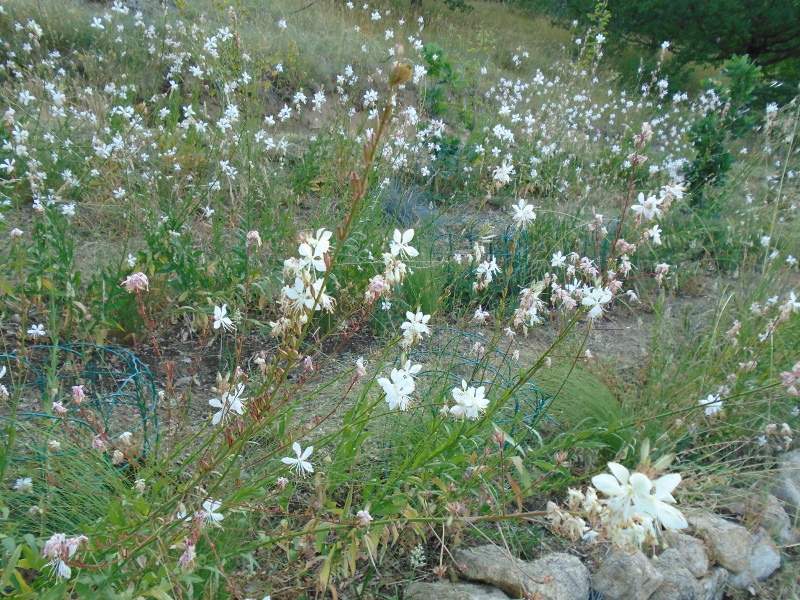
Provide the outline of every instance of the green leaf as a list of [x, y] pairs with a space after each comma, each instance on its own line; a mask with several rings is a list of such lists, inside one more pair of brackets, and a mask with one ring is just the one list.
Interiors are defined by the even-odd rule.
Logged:
[[4, 588], [10, 583], [12, 574], [16, 572], [16, 566], [22, 551], [22, 544], [19, 544], [6, 562], [6, 566], [0, 579], [0, 589]]

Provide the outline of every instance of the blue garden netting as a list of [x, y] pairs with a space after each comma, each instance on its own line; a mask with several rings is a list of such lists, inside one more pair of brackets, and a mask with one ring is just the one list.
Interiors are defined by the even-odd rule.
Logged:
[[[8, 398], [1, 401], [0, 419], [13, 426], [0, 429], [0, 441], [6, 449], [7, 457], [15, 461], [43, 461], [44, 457], [90, 450], [93, 439], [101, 435], [106, 442], [115, 443], [124, 432], [131, 432], [126, 443], [142, 459], [155, 447], [159, 432], [156, 410], [157, 395], [153, 376], [145, 364], [126, 349], [77, 343], [53, 346], [47, 345], [28, 346], [24, 351], [0, 355], [0, 370], [5, 366], [6, 374], [3, 379], [9, 393]], [[74, 385], [82, 385], [86, 397], [80, 407], [70, 397]], [[64, 443], [63, 450], [54, 452], [48, 443], [53, 440]], [[57, 401], [65, 408], [65, 415], [54, 414], [52, 407]]]

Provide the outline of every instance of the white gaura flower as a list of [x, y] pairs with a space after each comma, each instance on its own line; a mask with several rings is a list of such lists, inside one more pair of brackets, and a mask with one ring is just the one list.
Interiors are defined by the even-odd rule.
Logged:
[[648, 230], [647, 229], [647, 233], [652, 240], [655, 245], [661, 245], [661, 235], [662, 231], [658, 225], [655, 226]]
[[719, 395], [710, 394], [708, 397], [699, 401], [700, 405], [705, 407], [705, 416], [711, 416], [723, 410], [723, 401], [721, 400]]
[[71, 568], [65, 562], [73, 557], [80, 544], [84, 543], [88, 543], [88, 538], [82, 535], [68, 538], [62, 533], [55, 533], [44, 545], [42, 557], [50, 559], [47, 565], [53, 567], [57, 577], [68, 578], [71, 576]]
[[294, 286], [290, 287], [285, 287], [283, 291], [286, 297], [290, 299], [292, 309], [296, 312], [300, 312], [304, 310], [319, 310], [321, 302], [317, 302], [317, 298], [321, 289], [323, 282], [322, 278], [309, 285], [308, 285], [300, 278], [296, 276]]
[[230, 317], [227, 316], [227, 305], [223, 304], [221, 307], [217, 306], [214, 307], [213, 324], [214, 329], [222, 328], [226, 331], [231, 331], [235, 329], [235, 327]]
[[513, 220], [517, 228], [525, 228], [536, 220], [536, 214], [533, 205], [529, 204], [528, 205], [524, 199], [520, 199], [517, 205], [511, 205], [514, 213]]
[[592, 288], [584, 297], [582, 301], [582, 305], [590, 307], [589, 317], [593, 319], [601, 315], [603, 311], [602, 305], [608, 303], [612, 298], [612, 292], [607, 288], [601, 286]]
[[412, 377], [420, 373], [422, 368], [422, 364], [412, 365], [411, 360], [407, 360], [404, 364], [399, 370], [407, 375], [412, 376]]
[[13, 489], [17, 490], [24, 493], [28, 493], [32, 492], [33, 488], [33, 481], [31, 477], [27, 477], [17, 479], [13, 487]]
[[319, 229], [313, 237], [309, 236], [299, 247], [300, 261], [301, 268], [307, 265], [311, 265], [316, 271], [323, 272], [327, 271], [327, 265], [325, 261], [325, 254], [330, 250], [330, 239], [333, 233], [324, 229]]
[[43, 324], [34, 324], [27, 330], [27, 334], [35, 339], [36, 338], [43, 337], [47, 334]]
[[502, 187], [508, 183], [509, 183], [511, 176], [516, 173], [514, 165], [504, 161], [501, 165], [494, 168], [493, 177], [496, 187]]
[[490, 315], [489, 311], [483, 310], [481, 305], [479, 305], [474, 314], [472, 321], [480, 324], [484, 324]]
[[401, 324], [401, 329], [405, 332], [410, 332], [411, 336], [417, 338], [424, 334], [430, 334], [430, 329], [428, 325], [431, 315], [426, 315], [419, 311], [414, 313], [407, 311], [406, 315], [407, 321]]
[[613, 475], [603, 474], [592, 477], [592, 484], [611, 499], [605, 502], [624, 521], [628, 519], [632, 513], [639, 516], [652, 518], [656, 525], [669, 529], [683, 529], [689, 525], [680, 511], [669, 503], [676, 502], [671, 493], [681, 481], [680, 474], [667, 474], [652, 482], [646, 475], [636, 472], [632, 474], [623, 466], [612, 461], [608, 466]]
[[216, 425], [228, 419], [233, 412], [241, 416], [244, 412], [244, 408], [242, 395], [244, 391], [244, 384], [240, 383], [236, 387], [233, 392], [223, 392], [221, 399], [212, 398], [209, 402], [210, 406], [220, 410], [213, 415], [212, 424]]
[[660, 208], [659, 208], [663, 201], [664, 200], [651, 195], [646, 200], [643, 193], [639, 193], [638, 198], [639, 204], [635, 204], [631, 206], [632, 211], [649, 221], [661, 216], [662, 212]]
[[384, 377], [378, 379], [377, 382], [384, 391], [386, 398], [385, 398], [390, 410], [398, 408], [403, 411], [407, 410], [411, 399], [411, 395], [415, 390], [415, 385], [412, 375], [419, 372], [421, 365], [410, 367], [410, 363], [406, 364], [411, 368], [405, 369], [392, 369], [389, 379]]
[[551, 266], [555, 268], [560, 268], [565, 266], [566, 262], [566, 257], [560, 250], [552, 255], [551, 262]]
[[402, 233], [396, 228], [393, 235], [393, 240], [390, 244], [390, 250], [393, 256], [400, 256], [401, 254], [408, 257], [417, 257], [419, 254], [418, 250], [409, 245], [413, 238], [415, 233], [414, 229], [409, 229]]
[[312, 248], [308, 243], [303, 243], [299, 246], [300, 262], [301, 267], [305, 267], [306, 265], [310, 265], [317, 271], [324, 272], [327, 270], [327, 266], [325, 262], [324, 251], [322, 251], [320, 247]]
[[205, 516], [205, 523], [212, 525], [217, 525], [224, 519], [224, 515], [218, 512], [222, 504], [222, 502], [218, 500], [213, 500], [212, 498], [208, 498], [202, 505]]
[[314, 472], [313, 466], [307, 460], [313, 452], [313, 446], [310, 446], [303, 450], [298, 442], [294, 442], [292, 448], [298, 457], [294, 458], [290, 457], [285, 457], [280, 460], [285, 464], [291, 466], [292, 469], [296, 470], [298, 474], [304, 475], [306, 472], [310, 473]]
[[488, 405], [489, 401], [484, 395], [486, 387], [482, 386], [477, 388], [468, 386], [465, 380], [462, 380], [461, 388], [456, 387], [452, 389], [452, 394], [456, 405], [450, 408], [450, 414], [457, 416], [465, 416], [470, 419], [474, 419], [479, 417], [480, 413], [484, 412]]

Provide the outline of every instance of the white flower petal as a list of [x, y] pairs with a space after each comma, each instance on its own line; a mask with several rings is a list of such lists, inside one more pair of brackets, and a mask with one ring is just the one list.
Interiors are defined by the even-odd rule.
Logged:
[[607, 474], [601, 474], [592, 478], [592, 482], [595, 488], [596, 488], [603, 493], [609, 496], [617, 496], [624, 495], [625, 493], [618, 480], [614, 476]]
[[652, 483], [648, 477], [641, 473], [636, 472], [630, 475], [629, 483], [636, 494], [645, 495], [649, 495], [652, 488]]
[[659, 520], [664, 527], [668, 529], [683, 529], [688, 527], [688, 523], [682, 513], [676, 508], [668, 504], [659, 501], [658, 506], [658, 516]]
[[661, 477], [654, 482], [653, 482], [655, 490], [653, 496], [660, 500], [666, 500], [669, 496], [670, 501], [674, 501], [670, 494], [677, 486], [681, 482], [681, 477], [678, 473], [673, 473]]
[[613, 462], [609, 462], [608, 467], [611, 472], [617, 479], [619, 483], [624, 484], [628, 483], [630, 473], [627, 468], [617, 463]]

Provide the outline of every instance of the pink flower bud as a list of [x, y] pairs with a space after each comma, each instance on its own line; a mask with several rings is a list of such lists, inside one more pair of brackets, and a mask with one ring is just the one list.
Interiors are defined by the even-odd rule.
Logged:
[[76, 385], [72, 387], [72, 398], [76, 405], [80, 405], [84, 401], [86, 397], [83, 389], [83, 385]]

